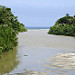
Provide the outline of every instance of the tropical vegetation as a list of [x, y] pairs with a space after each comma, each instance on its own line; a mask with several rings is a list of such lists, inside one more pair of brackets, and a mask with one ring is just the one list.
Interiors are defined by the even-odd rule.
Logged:
[[8, 7], [2, 6], [0, 4], [0, 54], [1, 56], [2, 52], [12, 50], [16, 45], [17, 47], [18, 42], [17, 41], [18, 38], [17, 37], [18, 32], [20, 32], [27, 31], [27, 30], [22, 23], [19, 22], [16, 16], [15, 17], [11, 11], [11, 8], [6, 8]]
[[75, 16], [70, 16], [69, 14], [65, 14], [67, 15], [57, 20], [54, 26], [50, 27], [50, 29], [48, 33], [50, 34], [63, 35], [71, 36], [75, 36]]

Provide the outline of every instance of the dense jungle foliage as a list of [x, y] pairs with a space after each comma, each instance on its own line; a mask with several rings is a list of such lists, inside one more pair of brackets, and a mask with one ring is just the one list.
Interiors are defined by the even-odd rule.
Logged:
[[51, 34], [62, 35], [75, 36], [75, 16], [69, 16], [69, 14], [65, 14], [67, 15], [57, 20], [54, 26], [50, 27], [50, 29], [48, 33]]
[[19, 22], [16, 16], [13, 15], [11, 11], [11, 8], [6, 8], [8, 7], [2, 6], [0, 4], [0, 54], [1, 56], [2, 52], [12, 50], [16, 45], [17, 47], [18, 42], [17, 41], [17, 36], [18, 32], [20, 32], [27, 31], [27, 30], [22, 23]]

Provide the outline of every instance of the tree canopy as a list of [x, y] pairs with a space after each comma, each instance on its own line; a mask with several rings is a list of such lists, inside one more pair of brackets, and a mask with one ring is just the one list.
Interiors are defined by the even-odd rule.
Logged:
[[0, 54], [5, 51], [12, 50], [16, 45], [17, 47], [18, 42], [17, 44], [17, 36], [18, 32], [20, 32], [27, 31], [27, 30], [22, 23], [19, 22], [16, 16], [15, 17], [13, 13], [12, 15], [11, 8], [6, 8], [8, 7], [2, 6], [0, 4]]
[[67, 15], [57, 20], [54, 26], [50, 27], [50, 29], [48, 33], [51, 34], [62, 35], [75, 36], [75, 16], [70, 16], [69, 14], [65, 14]]

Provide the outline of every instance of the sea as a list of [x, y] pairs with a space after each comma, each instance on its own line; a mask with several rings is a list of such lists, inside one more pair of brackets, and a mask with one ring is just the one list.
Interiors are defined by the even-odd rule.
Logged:
[[50, 29], [50, 27], [25, 27], [29, 30], [30, 29], [38, 29], [36, 30], [41, 29]]

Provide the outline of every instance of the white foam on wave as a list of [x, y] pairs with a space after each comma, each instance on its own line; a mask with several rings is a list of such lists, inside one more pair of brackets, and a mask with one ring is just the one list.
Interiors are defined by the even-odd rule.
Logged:
[[49, 29], [30, 29], [27, 31], [49, 31]]

